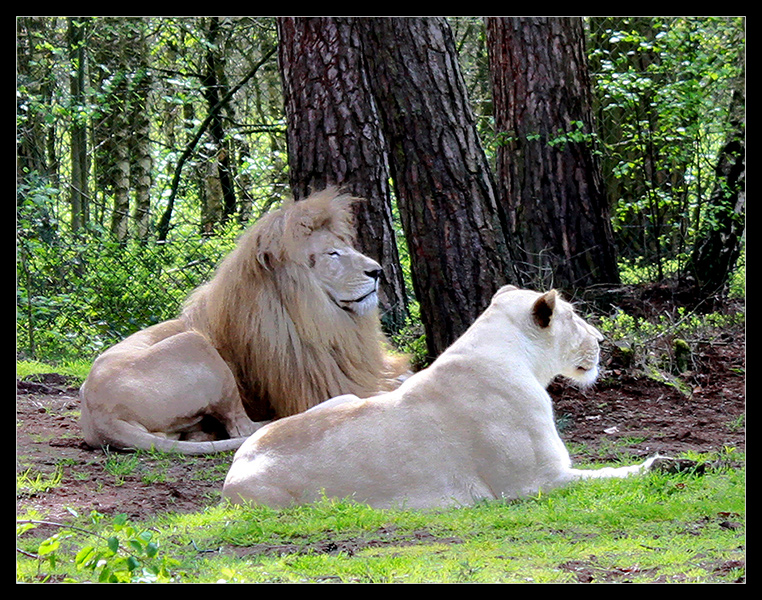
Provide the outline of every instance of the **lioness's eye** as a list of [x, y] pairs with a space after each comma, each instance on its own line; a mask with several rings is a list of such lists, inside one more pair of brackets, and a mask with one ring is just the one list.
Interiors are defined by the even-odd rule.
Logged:
[[336, 257], [340, 256], [340, 254], [339, 252], [334, 250], [334, 251], [327, 252], [329, 256]]

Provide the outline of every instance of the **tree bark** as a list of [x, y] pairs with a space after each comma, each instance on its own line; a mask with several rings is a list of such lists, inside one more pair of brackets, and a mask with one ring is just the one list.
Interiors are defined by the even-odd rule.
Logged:
[[460, 70], [451, 32], [444, 18], [358, 18], [357, 22], [364, 45], [371, 88], [377, 101], [390, 151], [391, 170], [396, 189], [397, 201], [410, 252], [412, 280], [420, 306], [430, 358], [436, 357], [470, 325], [488, 305], [494, 292], [509, 280], [510, 262], [502, 230], [489, 167], [479, 140]]
[[148, 110], [148, 99], [151, 87], [151, 81], [149, 65], [149, 51], [146, 38], [144, 24], [141, 19], [136, 28], [136, 36], [132, 59], [137, 68], [136, 88], [131, 120], [132, 124], [131, 165], [132, 184], [135, 194], [135, 209], [134, 214], [136, 229], [136, 236], [144, 241], [150, 233], [152, 172], [153, 163], [150, 136], [150, 118]]
[[493, 85], [496, 127], [500, 143], [497, 161], [499, 196], [508, 218], [508, 234], [521, 248], [523, 255], [522, 284], [540, 288], [557, 286], [570, 292], [589, 285], [618, 282], [618, 270], [608, 203], [599, 164], [594, 151], [591, 92], [581, 18], [487, 18], [487, 36]]
[[362, 40], [353, 18], [278, 18], [280, 60], [287, 126], [290, 186], [296, 200], [332, 185], [367, 200], [356, 207], [358, 230], [358, 248], [381, 264], [384, 272], [379, 296], [384, 324], [389, 330], [396, 331], [403, 325], [407, 314], [407, 300], [393, 224], [389, 168], [384, 138], [375, 104], [369, 89], [362, 56]]

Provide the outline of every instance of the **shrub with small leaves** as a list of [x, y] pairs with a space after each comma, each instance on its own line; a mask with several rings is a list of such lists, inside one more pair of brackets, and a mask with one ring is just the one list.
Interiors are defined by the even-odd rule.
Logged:
[[[46, 564], [53, 570], [60, 561], [66, 560], [69, 555], [64, 549], [63, 542], [82, 535], [94, 540], [81, 547], [74, 556], [74, 564], [85, 576], [80, 580], [104, 583], [172, 582], [170, 569], [177, 562], [172, 559], [160, 557], [158, 544], [154, 541], [152, 532], [145, 530], [140, 531], [130, 524], [126, 515], [118, 515], [113, 521], [108, 535], [99, 534], [68, 525], [44, 522], [48, 525], [56, 525], [62, 529], [41, 542], [38, 547], [36, 555], [41, 569]], [[17, 537], [43, 523], [42, 521], [25, 520], [17, 522]], [[100, 524], [104, 516], [94, 512], [90, 515], [94, 525]], [[73, 582], [73, 578], [69, 577], [66, 581]]]

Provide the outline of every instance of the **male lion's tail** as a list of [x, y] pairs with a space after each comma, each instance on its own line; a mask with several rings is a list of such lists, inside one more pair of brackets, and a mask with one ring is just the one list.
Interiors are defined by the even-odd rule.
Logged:
[[130, 451], [140, 450], [149, 451], [155, 450], [167, 453], [175, 453], [187, 455], [195, 455], [212, 454], [236, 450], [243, 444], [248, 436], [212, 441], [196, 441], [174, 440], [159, 436], [123, 421], [112, 422], [113, 428], [109, 435], [101, 438], [100, 442], [94, 444], [92, 440], [87, 440], [88, 445], [95, 447], [112, 448], [117, 450]]

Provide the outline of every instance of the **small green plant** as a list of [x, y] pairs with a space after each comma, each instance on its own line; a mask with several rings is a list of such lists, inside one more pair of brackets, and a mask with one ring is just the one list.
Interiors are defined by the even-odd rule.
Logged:
[[25, 494], [31, 496], [41, 493], [44, 493], [60, 485], [62, 480], [63, 475], [59, 466], [52, 474], [38, 473], [32, 473], [32, 467], [17, 475], [16, 480], [16, 488], [17, 494]]
[[[38, 563], [38, 577], [46, 581], [50, 575], [43, 572], [46, 567], [53, 570], [62, 562], [71, 560], [71, 551], [65, 544], [80, 535], [89, 539], [74, 555], [73, 563], [77, 571], [83, 573], [82, 581], [105, 583], [130, 582], [172, 582], [170, 569], [176, 564], [175, 560], [160, 557], [158, 544], [153, 540], [153, 533], [148, 530], [139, 530], [130, 523], [124, 514], [116, 516], [111, 525], [111, 530], [104, 535], [73, 526], [29, 519], [17, 520], [17, 539], [42, 524], [57, 526], [60, 530], [40, 542], [35, 553], [23, 552], [28, 556], [34, 556]], [[99, 525], [104, 516], [94, 511], [91, 516], [92, 525]], [[64, 581], [74, 582], [79, 579], [69, 576]]]
[[140, 458], [137, 453], [125, 454], [109, 453], [104, 465], [105, 470], [114, 477], [119, 486], [123, 483], [126, 476], [130, 475], [136, 471], [140, 465]]

